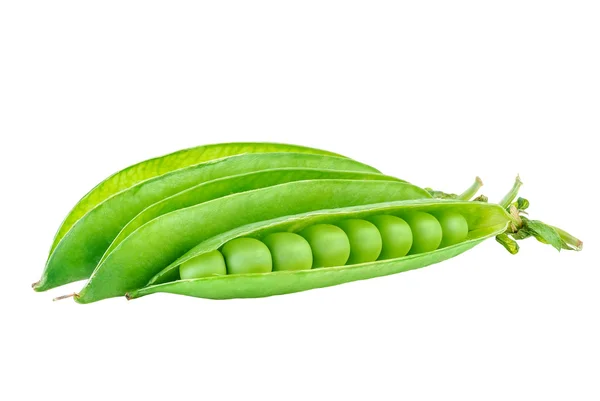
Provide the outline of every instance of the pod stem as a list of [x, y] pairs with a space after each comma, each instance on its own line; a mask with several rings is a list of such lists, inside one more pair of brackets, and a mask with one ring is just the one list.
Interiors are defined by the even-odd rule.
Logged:
[[478, 191], [483, 185], [483, 183], [480, 177], [476, 177], [474, 183], [467, 189], [457, 197], [457, 199], [462, 200], [469, 200], [474, 196], [475, 196]]
[[69, 294], [60, 296], [53, 298], [53, 301], [58, 301], [69, 298], [76, 296], [76, 293], [71, 293], [73, 294]]
[[519, 176], [518, 174], [516, 178], [514, 184], [510, 191], [497, 203], [504, 208], [508, 208], [509, 206], [513, 201], [516, 197], [520, 188], [523, 184]]

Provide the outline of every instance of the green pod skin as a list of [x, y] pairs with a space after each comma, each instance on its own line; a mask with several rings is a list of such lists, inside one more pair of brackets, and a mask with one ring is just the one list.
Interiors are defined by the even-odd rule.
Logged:
[[240, 154], [253, 153], [286, 152], [317, 154], [344, 157], [338, 154], [323, 150], [295, 145], [272, 143], [244, 143], [226, 143], [206, 145], [181, 150], [165, 155], [147, 160], [128, 167], [112, 175], [100, 183], [83, 197], [70, 212], [61, 225], [54, 239], [50, 252], [51, 253], [61, 239], [79, 219], [96, 206], [112, 196], [143, 181], [180, 169], [201, 163]]
[[389, 215], [374, 216], [369, 219], [378, 229], [381, 235], [382, 241], [382, 250], [377, 260], [382, 260], [398, 258], [407, 255], [412, 245], [412, 232], [407, 222], [397, 216]]
[[307, 270], [312, 268], [313, 259], [312, 252], [310, 245], [303, 237], [295, 233], [283, 232], [269, 234], [262, 241], [269, 249], [273, 262], [273, 271], [288, 271]]
[[350, 255], [350, 243], [348, 237], [342, 229], [336, 226], [329, 224], [318, 224], [307, 228], [299, 233], [309, 243], [313, 256], [313, 263], [312, 268], [339, 266], [346, 264]]
[[356, 264], [370, 262], [377, 260], [382, 250], [382, 238], [380, 232], [374, 224], [366, 220], [358, 219], [349, 219], [336, 224], [345, 232], [348, 237], [350, 245], [350, 255], [346, 264]]
[[442, 239], [439, 247], [442, 248], [462, 242], [467, 238], [469, 230], [466, 219], [460, 214], [455, 212], [443, 212], [435, 215], [442, 229]]
[[413, 236], [413, 244], [408, 254], [417, 254], [430, 252], [438, 248], [442, 239], [442, 229], [440, 224], [434, 216], [428, 213], [422, 212], [414, 212], [403, 217], [409, 225]]
[[[36, 286], [37, 291], [88, 277], [96, 266], [121, 230], [144, 209], [164, 199], [201, 183], [234, 175], [247, 173], [265, 169], [292, 167], [301, 168], [314, 168], [375, 173], [373, 168], [347, 158], [301, 153], [284, 152], [282, 153], [251, 153], [232, 156], [183, 168], [142, 182], [118, 193], [95, 207], [77, 221], [64, 236], [49, 257], [41, 280]], [[223, 196], [221, 192], [215, 196]]]
[[179, 270], [181, 279], [190, 279], [214, 276], [217, 275], [226, 275], [227, 271], [225, 261], [223, 255], [217, 250], [198, 256], [185, 262], [180, 265]]
[[268, 247], [262, 242], [256, 239], [250, 238], [239, 238], [231, 241], [224, 245], [221, 251], [224, 256], [228, 274], [237, 274], [266, 273], [272, 271], [272, 258]]
[[404, 182], [355, 180], [307, 180], [286, 183], [230, 195], [165, 214], [143, 225], [126, 238], [97, 266], [86, 285], [74, 299], [81, 303], [87, 303], [110, 297], [123, 295], [127, 292], [144, 286], [150, 279], [183, 254], [198, 244], [212, 237], [241, 226], [275, 218], [313, 211], [377, 203], [392, 200], [431, 199], [425, 190]]
[[[485, 240], [504, 232], [510, 223], [510, 217], [501, 206], [488, 203], [447, 200], [422, 200], [390, 202], [311, 212], [264, 221], [240, 227], [213, 237], [199, 244], [150, 281], [154, 284], [127, 293], [128, 300], [155, 293], [164, 292], [211, 299], [250, 298], [285, 294], [336, 285], [348, 282], [393, 274], [430, 265], [451, 258], [468, 250]], [[191, 280], [159, 282], [170, 275], [170, 271], [179, 263], [195, 256], [218, 248], [233, 238], [241, 236], [249, 236], [260, 239], [274, 232], [285, 231], [300, 231], [316, 224], [335, 224], [343, 220], [354, 218], [372, 220], [375, 215], [394, 215], [403, 216], [417, 212], [424, 212], [432, 214], [454, 210], [464, 216], [470, 228], [469, 236], [463, 242], [430, 252], [361, 264], [299, 271], [285, 271], [246, 275], [232, 275]]]
[[141, 226], [162, 215], [176, 210], [192, 206], [234, 193], [257, 189], [293, 181], [320, 179], [382, 180], [391, 181], [404, 181], [396, 178], [377, 173], [339, 170], [304, 168], [280, 168], [274, 169], [261, 170], [254, 172], [230, 176], [200, 184], [171, 196], [148, 207], [137, 215], [122, 229], [106, 251], [100, 261], [101, 262], [128, 236]]

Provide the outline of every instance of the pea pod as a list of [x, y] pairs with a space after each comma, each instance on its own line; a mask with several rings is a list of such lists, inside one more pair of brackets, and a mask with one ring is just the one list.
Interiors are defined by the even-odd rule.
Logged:
[[[382, 276], [422, 267], [448, 259], [470, 249], [484, 240], [504, 232], [512, 219], [500, 205], [475, 202], [421, 199], [423, 200], [399, 201], [311, 212], [258, 222], [212, 237], [195, 247], [170, 265], [151, 280], [148, 286], [128, 293], [128, 298], [135, 298], [158, 292], [165, 292], [214, 299], [260, 297], [289, 293], [330, 286], [352, 281]], [[391, 259], [365, 263], [326, 268], [297, 271], [288, 271], [253, 274], [230, 275], [183, 280], [177, 280], [177, 270], [179, 265], [195, 257], [218, 249], [235, 238], [247, 237], [261, 239], [275, 232], [297, 232], [316, 224], [333, 224], [350, 219], [366, 219], [379, 215], [392, 215], [401, 216], [419, 211], [431, 213], [448, 212], [459, 213], [465, 217], [471, 230], [466, 240], [460, 243], [422, 254], [417, 254]]]
[[282, 183], [304, 180], [325, 179], [349, 179], [403, 181], [396, 178], [377, 173], [339, 170], [331, 170], [303, 168], [281, 168], [264, 170], [231, 176], [206, 182], [185, 190], [152, 205], [145, 209], [136, 216], [122, 229], [106, 251], [101, 261], [105, 259], [108, 254], [129, 235], [141, 226], [157, 217], [175, 210], [191, 206], [234, 193], [271, 186]]
[[257, 143], [212, 145], [186, 150], [135, 165], [110, 177], [87, 194], [70, 213], [56, 235], [42, 278], [34, 288], [42, 290], [87, 277], [91, 278], [78, 294], [73, 294], [77, 302], [87, 303], [122, 295], [131, 299], [158, 292], [165, 292], [214, 299], [258, 297], [290, 293], [392, 274], [429, 265], [455, 256], [493, 236], [511, 253], [518, 253], [517, 240], [532, 237], [559, 250], [581, 250], [582, 242], [565, 231], [527, 217], [528, 200], [515, 197], [522, 183], [518, 177], [510, 192], [497, 204], [490, 204], [483, 195], [469, 202], [483, 184], [479, 178], [460, 195], [416, 187], [399, 179], [381, 174], [370, 166], [324, 151], [287, 145]]
[[408, 183], [391, 181], [347, 180], [307, 180], [287, 183], [226, 196], [194, 206], [173, 211], [152, 220], [136, 230], [122, 241], [95, 269], [85, 287], [76, 297], [77, 301], [84, 303], [121, 295], [143, 286], [157, 273], [167, 265], [197, 244], [209, 238], [240, 226], [256, 222], [309, 211], [377, 203], [389, 200], [402, 200], [431, 198], [426, 191]]
[[[49, 257], [41, 280], [36, 284], [35, 290], [44, 290], [88, 277], [112, 242], [126, 224], [147, 207], [168, 197], [197, 184], [233, 175], [271, 168], [283, 167], [314, 168], [375, 173], [375, 169], [353, 160], [341, 157], [289, 152], [277, 153], [253, 153], [237, 155], [202, 163], [177, 170], [146, 180], [116, 194], [96, 206], [79, 219], [62, 238]], [[231, 193], [235, 187], [220, 190]], [[210, 199], [211, 192], [207, 192], [204, 199]], [[261, 184], [260, 180], [254, 184]], [[288, 177], [284, 175], [281, 179]]]
[[95, 187], [82, 198], [69, 213], [57, 231], [50, 250], [50, 254], [63, 237], [77, 221], [96, 206], [117, 193], [145, 180], [165, 174], [172, 171], [204, 162], [239, 154], [250, 153], [285, 152], [306, 153], [336, 156], [342, 156], [332, 152], [295, 145], [271, 143], [223, 143], [195, 147], [174, 152], [170, 154], [144, 161], [128, 167], [110, 176]]

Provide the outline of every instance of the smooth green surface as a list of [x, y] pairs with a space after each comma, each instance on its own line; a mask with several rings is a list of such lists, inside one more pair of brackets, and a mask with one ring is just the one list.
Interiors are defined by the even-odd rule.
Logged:
[[429, 194], [422, 189], [407, 183], [387, 181], [343, 180], [308, 180], [287, 183], [231, 195], [162, 215], [139, 228], [116, 247], [95, 270], [84, 288], [75, 298], [79, 302], [87, 303], [110, 297], [122, 295], [129, 291], [143, 286], [157, 273], [191, 248], [207, 239], [240, 226], [256, 222], [310, 211], [376, 203], [388, 200], [400, 200], [430, 198]]
[[462, 242], [467, 237], [469, 229], [466, 219], [459, 213], [453, 212], [437, 213], [435, 216], [439, 223], [442, 229], [442, 239], [439, 247], [442, 248]]
[[122, 229], [106, 251], [101, 260], [105, 258], [120, 242], [139, 227], [157, 217], [175, 210], [191, 206], [234, 193], [257, 189], [288, 182], [317, 179], [351, 179], [403, 181], [399, 179], [378, 173], [338, 170], [307, 168], [277, 168], [236, 175], [214, 180], [194, 186], [156, 203], [145, 209], [136, 216]]
[[198, 256], [182, 264], [179, 269], [181, 279], [186, 279], [199, 278], [217, 275], [223, 275], [227, 274], [226, 266], [224, 258], [220, 251], [216, 250]]
[[346, 264], [354, 264], [370, 262], [377, 260], [382, 250], [382, 239], [378, 229], [374, 224], [366, 220], [360, 219], [348, 219], [336, 224], [345, 232], [348, 237], [350, 245], [350, 255]]
[[268, 247], [262, 242], [256, 239], [250, 238], [238, 238], [230, 241], [224, 245], [221, 251], [225, 258], [228, 274], [266, 273], [272, 271], [272, 258]]
[[[195, 165], [174, 171], [142, 182], [115, 195], [98, 205], [75, 223], [56, 247], [47, 262], [45, 270], [37, 289], [46, 289], [89, 277], [107, 249], [125, 225], [144, 209], [165, 198], [204, 182], [239, 174], [247, 173], [259, 170], [288, 167], [329, 169], [336, 170], [366, 172], [374, 172], [374, 169], [361, 163], [345, 158], [304, 153], [282, 152], [284, 153], [251, 153], [232, 156]], [[222, 192], [216, 195], [222, 196]]]
[[[388, 213], [404, 212], [408, 209], [439, 210], [443, 208], [459, 209], [465, 214], [469, 214], [468, 220], [471, 227], [475, 228], [464, 242], [423, 254], [416, 254], [394, 259], [377, 261], [369, 263], [291, 272], [273, 272], [265, 274], [257, 274], [230, 276], [191, 280], [181, 280], [154, 285], [130, 292], [128, 298], [135, 298], [159, 292], [164, 292], [211, 299], [250, 298], [285, 294], [388, 275], [423, 267], [451, 258], [470, 249], [484, 240], [503, 232], [509, 223], [509, 216], [497, 205], [473, 202], [469, 205], [464, 202], [451, 201], [436, 204], [423, 202], [397, 202], [361, 211], [357, 209], [352, 212], [341, 212], [336, 216], [326, 216], [335, 218], [345, 214], [364, 216], [374, 212], [380, 213], [384, 210]], [[251, 230], [255, 235], [274, 229], [275, 225], [279, 229], [289, 223], [273, 223], [263, 222], [263, 227], [254, 226]], [[224, 239], [237, 233], [232, 232], [219, 238], [205, 243], [204, 248], [208, 250]], [[321, 216], [304, 216], [304, 224], [308, 224], [325, 216]]]
[[330, 224], [318, 224], [307, 228], [299, 233], [309, 244], [311, 248], [313, 256], [313, 263], [312, 268], [318, 268], [345, 265], [348, 260], [350, 253], [350, 243], [346, 234], [341, 228]]
[[401, 257], [407, 255], [412, 245], [412, 232], [408, 223], [399, 217], [390, 215], [377, 215], [379, 216], [374, 216], [369, 219], [376, 226], [380, 233], [382, 238], [382, 249], [378, 259], [381, 260], [391, 259]]
[[283, 232], [277, 232], [269, 235], [262, 240], [269, 249], [271, 253], [273, 264], [273, 271], [291, 271], [311, 269], [313, 260], [312, 251], [308, 242], [301, 236], [295, 233]]
[[222, 143], [207, 145], [186, 149], [144, 161], [128, 167], [110, 176], [95, 187], [89, 192], [77, 203], [64, 220], [55, 236], [50, 252], [51, 253], [64, 235], [69, 231], [73, 224], [94, 207], [115, 194], [145, 180], [176, 170], [208, 161], [239, 154], [250, 153], [285, 152], [306, 153], [336, 156], [341, 156], [328, 151], [300, 146], [274, 143]]
[[384, 214], [389, 215], [405, 214], [409, 212], [426, 210], [430, 212], [451, 211], [459, 211], [466, 218], [471, 230], [467, 239], [481, 238], [492, 228], [505, 230], [507, 223], [510, 219], [505, 210], [497, 205], [485, 203], [431, 199], [423, 199], [419, 200], [387, 202], [377, 204], [346, 207], [333, 210], [318, 210], [296, 215], [284, 216], [270, 220], [257, 222], [236, 228], [210, 238], [191, 249], [157, 274], [149, 281], [148, 285], [156, 285], [178, 279], [177, 267], [182, 263], [196, 256], [218, 248], [231, 239], [245, 236], [260, 239], [274, 232], [299, 232], [306, 228], [316, 224], [334, 224], [346, 219], [357, 218], [370, 220], [375, 216]]
[[442, 230], [440, 224], [434, 216], [428, 213], [422, 212], [417, 212], [408, 214], [402, 217], [410, 226], [413, 237], [413, 242], [409, 254], [416, 254], [430, 252], [438, 248], [442, 239]]

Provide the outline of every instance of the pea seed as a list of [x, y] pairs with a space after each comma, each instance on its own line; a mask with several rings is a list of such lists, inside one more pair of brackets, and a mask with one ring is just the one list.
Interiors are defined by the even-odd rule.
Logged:
[[413, 242], [413, 237], [411, 229], [407, 222], [398, 217], [390, 215], [377, 215], [379, 216], [374, 216], [369, 219], [377, 228], [381, 234], [382, 242], [382, 249], [378, 259], [383, 260], [396, 258], [404, 256], [409, 252]]
[[295, 233], [283, 232], [271, 234], [264, 238], [263, 242], [270, 250], [273, 262], [273, 271], [299, 270], [304, 270], [311, 269], [313, 261], [312, 251], [308, 242], [301, 236]]
[[222, 254], [217, 250], [215, 250], [195, 257], [181, 264], [179, 270], [181, 279], [190, 279], [218, 275], [226, 275], [227, 273], [225, 261]]
[[342, 228], [348, 237], [350, 244], [350, 255], [347, 264], [356, 264], [370, 262], [377, 260], [382, 250], [382, 238], [380, 233], [375, 225], [368, 221], [360, 219], [349, 219], [336, 224]]
[[313, 258], [313, 268], [340, 266], [345, 265], [348, 260], [350, 253], [350, 243], [348, 237], [342, 229], [336, 226], [329, 224], [317, 224], [305, 229], [300, 233], [308, 242], [312, 250]]
[[456, 244], [464, 241], [467, 237], [469, 229], [466, 219], [460, 213], [449, 211], [434, 214], [441, 226], [443, 235], [440, 247], [441, 248]]
[[267, 246], [259, 240], [251, 238], [238, 238], [230, 241], [223, 246], [222, 251], [225, 258], [228, 274], [260, 273], [264, 273], [272, 271], [272, 260], [270, 252]]
[[406, 215], [404, 218], [410, 226], [413, 236], [413, 244], [408, 254], [416, 254], [433, 251], [439, 247], [442, 239], [442, 229], [440, 224], [436, 218], [429, 213], [421, 212], [414, 212]]

